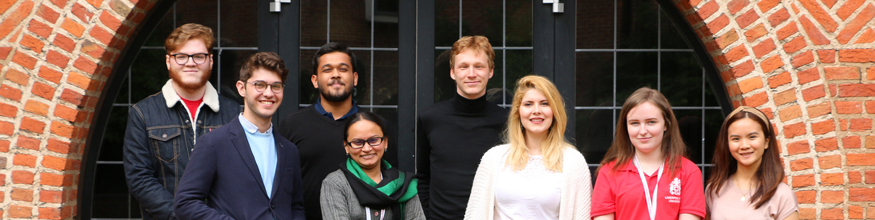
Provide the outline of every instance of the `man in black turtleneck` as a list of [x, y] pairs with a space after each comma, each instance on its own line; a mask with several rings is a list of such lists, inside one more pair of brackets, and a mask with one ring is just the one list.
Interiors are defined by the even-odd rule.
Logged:
[[427, 219], [463, 219], [474, 176], [481, 158], [488, 149], [500, 143], [500, 135], [506, 123], [508, 113], [506, 109], [501, 108], [486, 99], [486, 84], [493, 75], [495, 54], [487, 38], [482, 36], [465, 36], [453, 44], [450, 62], [450, 76], [456, 83], [457, 95], [449, 100], [437, 103], [425, 109], [419, 116], [418, 141], [416, 155], [417, 165], [418, 191]]

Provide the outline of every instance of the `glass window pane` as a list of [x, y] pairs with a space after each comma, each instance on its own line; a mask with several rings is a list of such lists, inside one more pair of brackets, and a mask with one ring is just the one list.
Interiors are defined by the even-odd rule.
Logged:
[[618, 0], [617, 23], [617, 39], [618, 48], [643, 49], [653, 49], [657, 48], [658, 34], [658, 7], [655, 1]]
[[705, 156], [705, 161], [708, 163], [712, 163], [713, 153], [714, 155], [714, 149], [719, 132], [725, 117], [721, 112], [721, 110], [706, 110], [705, 113]]
[[662, 52], [660, 61], [661, 75], [661, 91], [668, 99], [672, 106], [702, 106], [703, 74], [703, 70], [699, 64], [693, 52]]
[[[176, 27], [180, 26], [187, 23], [197, 23], [212, 28], [215, 38], [218, 33], [218, 6], [217, 2], [213, 1], [206, 3], [202, 1], [177, 1], [175, 13], [176, 13]], [[250, 22], [253, 23], [257, 22]]]
[[[299, 94], [300, 104], [310, 104], [314, 103], [319, 96], [313, 85], [312, 86], [311, 78], [314, 73], [312, 62], [313, 58], [315, 54], [316, 50], [305, 50], [301, 49], [300, 52], [300, 66], [299, 79], [300, 85], [293, 89]], [[295, 86], [293, 85], [287, 85], [290, 86]]]
[[[300, 14], [301, 18], [300, 23], [300, 37], [301, 39], [300, 43], [302, 47], [319, 47], [327, 42], [327, 28], [328, 16], [327, 5], [328, 1], [300, 1], [300, 5], [301, 9]], [[302, 55], [307, 54], [311, 56], [302, 56], [308, 59], [312, 58], [312, 53], [302, 53]]]
[[460, 37], [459, 30], [459, 0], [436, 0], [435, 3], [435, 46], [451, 46]]
[[140, 216], [139, 204], [130, 204], [134, 199], [129, 195], [127, 186], [125, 183], [125, 178], [122, 164], [97, 164], [96, 173], [93, 188], [94, 190], [92, 204], [92, 218], [127, 218], [132, 217], [139, 218]]
[[503, 15], [504, 11], [502, 5], [504, 0], [462, 0], [462, 36], [479, 35], [487, 37], [493, 46], [502, 46], [503, 24]]
[[163, 48], [166, 37], [176, 28], [173, 18], [174, 17], [173, 8], [166, 13], [147, 39], [144, 45], [147, 46], [159, 46]]
[[435, 97], [434, 101], [437, 102], [449, 99], [456, 95], [456, 88], [455, 83], [450, 74], [449, 60], [451, 57], [451, 50], [436, 50], [435, 53], [434, 90]]
[[370, 77], [371, 72], [370, 65], [371, 53], [368, 51], [356, 50], [358, 51], [352, 51], [355, 55], [357, 57], [358, 63], [356, 67], [356, 71], [358, 74], [358, 82], [352, 94], [358, 105], [368, 105], [372, 104], [369, 93]]
[[236, 83], [239, 79], [239, 73], [241, 66], [254, 54], [258, 51], [250, 50], [223, 50], [220, 55], [214, 55], [214, 62], [216, 65], [212, 72], [211, 81], [218, 91], [220, 95], [236, 101], [240, 104], [243, 104], [243, 99], [236, 90]]
[[596, 164], [600, 162], [612, 143], [614, 135], [614, 111], [610, 109], [599, 109], [595, 110], [575, 110], [577, 126], [575, 132], [577, 147], [584, 156], [588, 163], [592, 164]]
[[619, 52], [617, 55], [617, 77], [616, 81], [617, 85], [617, 92], [616, 97], [618, 106], [622, 106], [626, 98], [636, 90], [642, 87], [647, 86], [654, 89], [658, 89], [657, 84], [658, 79], [657, 72], [657, 53], [653, 52]]
[[576, 106], [613, 106], [612, 100], [613, 98], [613, 53], [609, 52], [578, 52], [576, 55], [577, 64], [576, 71]]
[[[370, 21], [366, 20], [366, 10], [371, 10], [365, 6], [365, 1], [330, 1], [330, 15], [329, 19], [330, 33], [330, 41], [342, 42], [351, 47], [370, 47], [371, 37], [371, 28]], [[318, 25], [325, 25], [325, 23], [321, 23]], [[302, 17], [302, 19], [310, 20]]]
[[689, 46], [681, 35], [680, 32], [676, 26], [668, 17], [664, 11], [660, 10], [660, 33], [661, 41], [660, 48], [667, 49], [690, 49], [691, 47]]
[[[504, 104], [512, 104], [514, 92], [516, 85], [516, 81], [524, 76], [533, 74], [533, 50], [506, 50], [506, 72], [505, 70], [506, 77], [503, 79], [506, 87], [502, 90], [495, 90], [494, 94], [499, 94], [494, 96], [495, 103]], [[495, 75], [502, 74], [496, 66]], [[490, 83], [500, 78], [494, 76]], [[499, 86], [494, 88], [500, 88], [500, 84]], [[497, 56], [496, 59], [500, 59]], [[501, 93], [497, 92], [501, 91]]]
[[141, 49], [135, 60], [130, 68], [131, 74], [131, 100], [134, 104], [147, 97], [160, 91], [169, 78], [169, 74], [166, 67], [165, 50], [161, 49]]
[[110, 115], [106, 130], [103, 137], [102, 146], [98, 158], [99, 161], [122, 161], [122, 153], [127, 122], [128, 117], [129, 107], [111, 107]]
[[590, 0], [579, 2], [577, 6], [577, 12], [576, 44], [578, 49], [601, 49], [614, 48], [614, 22], [615, 0]]
[[506, 8], [505, 16], [506, 42], [506, 46], [533, 46], [532, 39], [533, 32], [532, 23], [532, 5], [531, 1], [521, 0], [505, 0]]
[[221, 37], [216, 44], [225, 47], [257, 47], [258, 31], [258, 22], [253, 22], [257, 16], [257, 1], [220, 0], [221, 8], [220, 14], [221, 26], [218, 31]]
[[[703, 123], [702, 118], [704, 110], [675, 110], [674, 111], [678, 123], [678, 127], [681, 133], [682, 138], [687, 147], [689, 159], [698, 164], [703, 162], [702, 158], [703, 148], [702, 136], [703, 130]], [[708, 163], [709, 160], [703, 161]]]
[[359, 80], [369, 80], [373, 81], [373, 87], [363, 88], [369, 91], [373, 88], [373, 105], [398, 105], [398, 76], [398, 51], [374, 51], [373, 70], [373, 79], [369, 74], [367, 77], [359, 76]]

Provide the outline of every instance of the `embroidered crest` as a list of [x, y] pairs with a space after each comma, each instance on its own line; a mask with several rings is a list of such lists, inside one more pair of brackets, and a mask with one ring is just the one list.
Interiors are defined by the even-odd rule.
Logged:
[[676, 177], [670, 184], [670, 194], [673, 195], [679, 196], [681, 192], [681, 184], [680, 179]]

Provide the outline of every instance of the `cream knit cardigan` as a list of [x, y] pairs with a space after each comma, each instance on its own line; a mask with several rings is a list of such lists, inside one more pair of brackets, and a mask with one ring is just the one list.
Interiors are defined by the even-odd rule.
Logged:
[[[581, 153], [569, 145], [563, 152], [563, 176], [565, 181], [563, 185], [560, 203], [559, 220], [590, 220], [590, 210], [592, 187], [590, 173], [585, 160]], [[475, 175], [471, 193], [465, 214], [465, 220], [494, 220], [495, 198], [494, 191], [495, 181], [497, 174], [504, 166], [510, 148], [508, 144], [503, 144], [492, 148], [486, 152], [482, 158]]]

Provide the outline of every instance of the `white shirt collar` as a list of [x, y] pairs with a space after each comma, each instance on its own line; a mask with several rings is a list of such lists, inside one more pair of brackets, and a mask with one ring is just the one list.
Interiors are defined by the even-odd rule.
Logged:
[[[219, 97], [217, 92], [210, 82], [207, 82], [205, 86], [205, 93], [203, 97], [203, 103], [215, 112], [218, 112], [220, 108], [219, 101]], [[170, 108], [174, 106], [178, 102], [182, 102], [181, 98], [174, 89], [172, 85], [172, 79], [169, 79], [162, 88], [162, 93], [165, 99], [167, 107]]]

